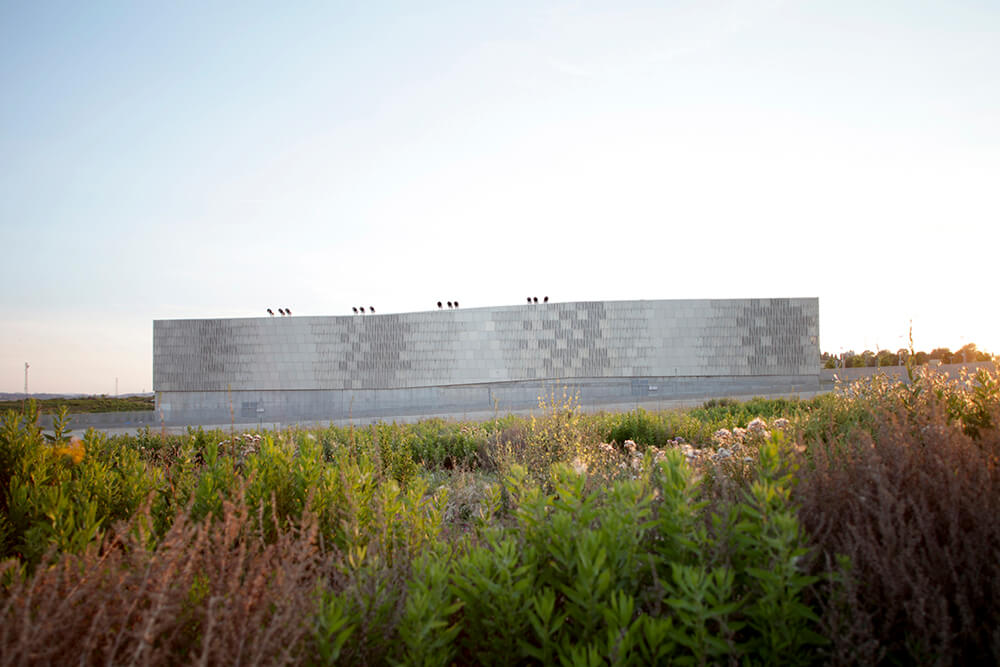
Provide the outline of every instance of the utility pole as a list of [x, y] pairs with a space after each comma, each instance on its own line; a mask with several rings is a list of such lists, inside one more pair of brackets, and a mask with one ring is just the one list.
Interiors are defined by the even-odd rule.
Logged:
[[25, 366], [24, 375], [24, 397], [22, 400], [22, 414], [24, 414], [26, 402], [28, 394], [28, 375], [29, 363], [25, 361], [24, 368]]

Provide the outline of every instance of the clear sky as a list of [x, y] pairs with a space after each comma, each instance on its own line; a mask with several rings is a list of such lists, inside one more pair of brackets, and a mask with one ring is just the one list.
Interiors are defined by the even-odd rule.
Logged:
[[1000, 211], [1000, 4], [996, 0], [587, 2], [366, 2], [0, 2], [0, 275], [0, 391], [21, 391], [28, 361], [31, 391], [113, 393], [152, 390], [152, 320], [161, 318], [265, 316], [265, 308], [289, 307], [298, 315], [349, 314], [352, 305], [374, 305], [380, 313], [423, 310], [453, 298], [466, 307], [520, 304], [528, 294], [560, 301], [818, 296], [822, 350], [902, 348], [911, 320], [917, 349], [974, 343], [1000, 354], [997, 300]]

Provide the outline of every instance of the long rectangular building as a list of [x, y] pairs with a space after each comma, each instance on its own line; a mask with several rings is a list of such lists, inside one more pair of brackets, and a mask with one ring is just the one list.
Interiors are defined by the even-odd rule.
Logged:
[[819, 386], [818, 298], [794, 299], [678, 300], [555, 303], [377, 315], [167, 320], [154, 321], [154, 385], [159, 409], [169, 423], [228, 423], [231, 405], [239, 420], [276, 421], [528, 408], [538, 401], [539, 390], [569, 388], [580, 394], [582, 402], [813, 391]]

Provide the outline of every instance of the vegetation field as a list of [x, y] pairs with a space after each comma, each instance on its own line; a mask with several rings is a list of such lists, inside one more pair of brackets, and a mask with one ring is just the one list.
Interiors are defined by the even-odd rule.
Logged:
[[[53, 398], [36, 401], [38, 411], [42, 414], [54, 414], [64, 407], [71, 413], [85, 413], [118, 412], [154, 410], [155, 406], [154, 396], [142, 396], [112, 397], [103, 395], [69, 398]], [[0, 414], [10, 409], [20, 413], [24, 402], [19, 400], [0, 401]]]
[[150, 430], [110, 438], [92, 430], [75, 438], [60, 419], [51, 438], [36, 427], [37, 405], [25, 417], [9, 410], [0, 427], [0, 664], [501, 664], [508, 665], [791, 664], [999, 664], [1000, 655], [1000, 379], [984, 370], [956, 382], [919, 370], [910, 384], [892, 384], [880, 377], [810, 400], [715, 401], [685, 412], [582, 415], [570, 396], [543, 397], [537, 418], [506, 417], [479, 423], [430, 420], [415, 424], [242, 433], [194, 430], [180, 437]]

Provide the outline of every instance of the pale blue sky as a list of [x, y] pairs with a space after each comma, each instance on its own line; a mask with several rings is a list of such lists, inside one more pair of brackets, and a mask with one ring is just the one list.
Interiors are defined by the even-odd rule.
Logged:
[[466, 307], [521, 303], [528, 294], [562, 300], [819, 296], [823, 350], [901, 347], [911, 319], [918, 349], [972, 342], [1000, 353], [995, 283], [1000, 217], [1000, 8], [997, 2], [849, 2], [841, 0], [626, 3], [159, 3], [0, 2], [0, 238], [6, 255], [0, 269], [0, 391], [20, 391], [27, 360], [33, 392], [102, 392], [151, 390], [152, 319], [179, 317], [245, 317], [287, 304], [297, 315], [348, 314], [352, 305], [375, 305], [379, 312], [423, 311], [439, 300], [458, 299]]

